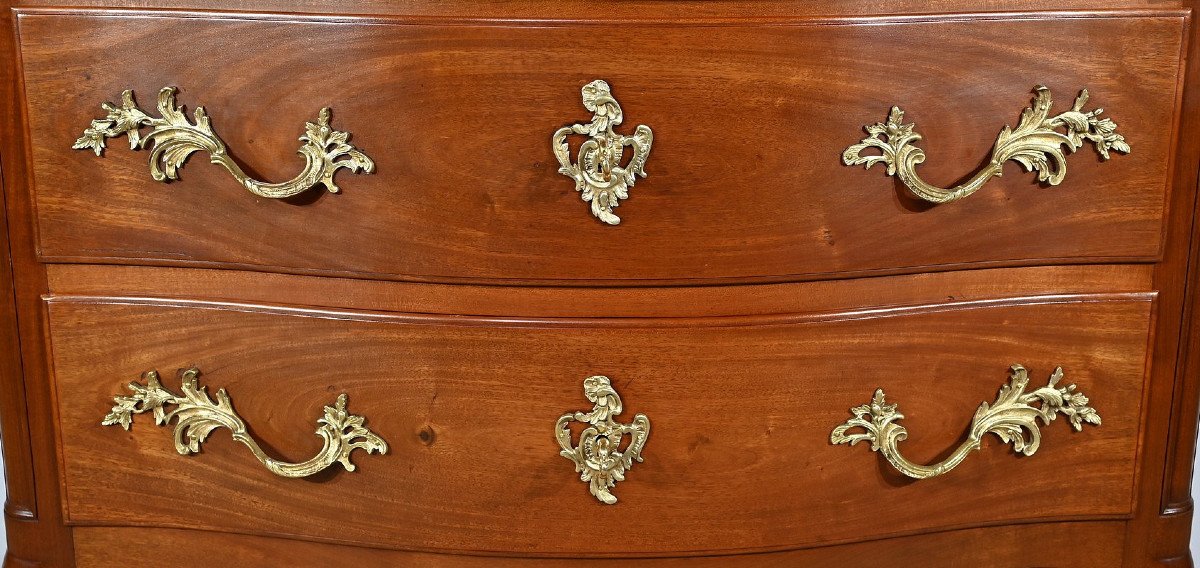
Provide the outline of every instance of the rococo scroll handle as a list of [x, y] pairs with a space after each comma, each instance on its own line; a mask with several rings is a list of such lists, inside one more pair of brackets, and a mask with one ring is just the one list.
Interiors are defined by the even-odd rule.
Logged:
[[[592, 376], [584, 380], [584, 396], [595, 405], [590, 412], [573, 412], [562, 415], [555, 425], [555, 436], [561, 448], [560, 455], [572, 461], [582, 481], [588, 483], [591, 494], [603, 503], [611, 505], [617, 503], [617, 497], [610, 492], [617, 482], [625, 480], [625, 472], [631, 468], [634, 461], [643, 462], [641, 453], [649, 434], [650, 424], [646, 415], [638, 413], [629, 424], [618, 423], [613, 418], [621, 413], [623, 408], [620, 398], [606, 376]], [[570, 422], [582, 422], [584, 426], [577, 445], [573, 442]], [[619, 450], [625, 435], [630, 435], [630, 443], [623, 452]]]
[[[176, 420], [174, 435], [176, 450], [182, 455], [199, 453], [201, 444], [216, 428], [225, 427], [231, 431], [233, 439], [247, 446], [256, 458], [271, 472], [282, 477], [296, 478], [310, 476], [326, 469], [335, 463], [340, 463], [348, 471], [355, 471], [355, 466], [350, 460], [352, 450], [359, 449], [372, 453], [387, 454], [387, 443], [365, 427], [363, 417], [349, 414], [346, 409], [347, 396], [340, 394], [333, 406], [324, 407], [324, 417], [319, 419], [316, 433], [324, 442], [322, 449], [311, 459], [298, 463], [283, 462], [268, 456], [248, 432], [246, 424], [234, 410], [230, 399], [223, 388], [216, 392], [216, 402], [210, 399], [205, 387], [198, 385], [199, 369], [193, 368], [182, 372], [182, 396], [162, 387], [157, 371], [147, 372], [144, 376], [146, 383], [130, 382], [128, 387], [132, 394], [115, 396], [113, 409], [102, 419], [102, 425], [119, 425], [129, 431], [134, 414], [152, 412], [160, 427]], [[167, 405], [176, 407], [168, 411]]]
[[[94, 120], [72, 147], [76, 149], [92, 149], [99, 157], [105, 148], [107, 139], [127, 135], [131, 149], [142, 149], [153, 144], [149, 160], [151, 175], [155, 181], [179, 180], [178, 170], [193, 152], [204, 151], [210, 154], [210, 162], [222, 166], [250, 192], [263, 197], [280, 199], [295, 196], [319, 184], [324, 185], [332, 194], [340, 191], [333, 178], [339, 168], [372, 173], [375, 165], [371, 159], [348, 143], [349, 133], [333, 130], [330, 126], [330, 111], [327, 107], [319, 111], [317, 123], [306, 123], [305, 133], [299, 139], [303, 144], [297, 152], [306, 160], [305, 168], [293, 179], [280, 183], [267, 183], [250, 178], [230, 156], [223, 141], [212, 130], [209, 117], [203, 107], [196, 107], [194, 114], [195, 125], [191, 123], [181, 107], [176, 104], [174, 86], [161, 89], [158, 98], [158, 111], [161, 117], [152, 117], [138, 107], [130, 90], [123, 91], [121, 106], [110, 103], [101, 104], [107, 115], [103, 118]], [[151, 128], [144, 136], [140, 129]]]
[[[831, 443], [853, 445], [865, 441], [870, 443], [872, 451], [878, 451], [900, 472], [912, 478], [923, 479], [941, 475], [955, 468], [972, 452], [981, 448], [983, 436], [990, 433], [1013, 446], [1014, 450], [1026, 456], [1032, 456], [1040, 447], [1041, 435], [1037, 419], [1048, 425], [1061, 413], [1066, 416], [1074, 430], [1081, 431], [1084, 423], [1101, 425], [1100, 415], [1089, 405], [1089, 399], [1077, 390], [1076, 385], [1057, 386], [1063, 377], [1062, 367], [1057, 368], [1051, 376], [1048, 385], [1027, 393], [1028, 373], [1022, 365], [1012, 365], [1009, 384], [1002, 386], [994, 404], [982, 403], [975, 413], [967, 439], [948, 457], [939, 463], [927, 466], [912, 463], [900, 454], [897, 443], [907, 438], [907, 430], [896, 422], [905, 417], [897, 411], [897, 404], [887, 404], [883, 390], [877, 389], [870, 403], [849, 410], [855, 416], [833, 430], [830, 437]], [[862, 428], [862, 433], [846, 433], [853, 428]]]
[[[1049, 88], [1038, 85], [1032, 106], [1024, 110], [1016, 129], [1005, 126], [998, 135], [989, 163], [961, 185], [946, 189], [928, 184], [919, 177], [914, 169], [926, 159], [924, 151], [912, 144], [923, 138], [914, 132], [915, 124], [903, 124], [903, 110], [893, 106], [886, 123], [878, 123], [865, 127], [868, 137], [846, 149], [841, 158], [846, 165], [864, 165], [869, 168], [878, 163], [886, 164], [888, 176], [897, 176], [918, 198], [934, 203], [945, 203], [959, 200], [977, 191], [991, 178], [1002, 176], [1004, 161], [1015, 160], [1029, 171], [1038, 171], [1038, 181], [1054, 186], [1062, 182], [1066, 174], [1066, 157], [1063, 147], [1073, 153], [1089, 141], [1094, 144], [1102, 159], [1110, 159], [1110, 151], [1128, 153], [1130, 149], [1123, 136], [1116, 133], [1117, 126], [1111, 119], [1098, 117], [1104, 109], [1082, 111], [1089, 97], [1086, 88], [1078, 96], [1072, 109], [1049, 117], [1052, 102]], [[878, 148], [879, 155], [861, 155], [866, 148]]]
[[[575, 180], [575, 187], [584, 201], [590, 202], [592, 214], [607, 225], [617, 225], [622, 221], [612, 210], [619, 205], [619, 200], [628, 198], [628, 191], [635, 183], [637, 177], [646, 177], [645, 166], [653, 141], [653, 133], [647, 125], [637, 125], [632, 136], [615, 133], [613, 127], [623, 122], [623, 111], [604, 80], [596, 80], [582, 87], [583, 106], [594, 114], [590, 122], [561, 127], [552, 137], [552, 147], [560, 166], [559, 173]], [[576, 161], [572, 163], [568, 138], [572, 134], [589, 136], [578, 149]], [[626, 146], [631, 149], [631, 158], [626, 166], [621, 165]]]

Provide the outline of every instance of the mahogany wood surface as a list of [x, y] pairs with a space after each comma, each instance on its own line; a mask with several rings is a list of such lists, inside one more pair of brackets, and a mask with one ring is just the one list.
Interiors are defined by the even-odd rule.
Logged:
[[[1159, 317], [1156, 325], [1151, 382], [1154, 386], [1149, 393], [1140, 474], [1145, 481], [1138, 488], [1141, 506], [1127, 536], [1126, 564], [1130, 566], [1148, 565], [1190, 568], [1193, 564], [1189, 546], [1193, 511], [1190, 479], [1196, 452], [1197, 399], [1200, 395], [1200, 369], [1186, 364], [1189, 345], [1185, 340], [1200, 280], [1199, 260], [1196, 187], [1200, 152], [1200, 65], [1188, 64], [1181, 104], [1182, 116], [1176, 148], [1174, 188], [1164, 238], [1164, 256], [1155, 268], [1154, 286], [1159, 292]], [[1200, 60], [1200, 44], [1197, 40], [1197, 28], [1193, 22], [1189, 27], [1187, 58], [1191, 63]], [[1194, 13], [1200, 2], [1189, 0], [1182, 4]]]
[[768, 316], [784, 314], [822, 313], [948, 302], [969, 302], [1044, 294], [1086, 294], [1137, 293], [1151, 291], [1151, 265], [1080, 265], [958, 271], [806, 283], [802, 286], [775, 284], [731, 287], [609, 288], [541, 287], [516, 289], [508, 287], [420, 284], [227, 271], [153, 267], [63, 264], [46, 267], [50, 295], [146, 298], [152, 297], [258, 303], [279, 302], [284, 289], [289, 304], [332, 308], [434, 314], [544, 318], [668, 318], [718, 316]]
[[[84, 527], [76, 528], [76, 557], [79, 568], [126, 568], [128, 559], [112, 553], [135, 541], [154, 551], [155, 559], [174, 568], [207, 568], [213, 564], [213, 551], [220, 551], [221, 558], [241, 568], [276, 568], [280, 566], [320, 566], [324, 565], [397, 566], [416, 568], [602, 568], [617, 564], [634, 568], [725, 567], [769, 568], [793, 568], [797, 566], [844, 566], [847, 558], [886, 559], [886, 565], [895, 568], [928, 568], [932, 566], [985, 566], [989, 568], [1030, 568], [1030, 549], [1011, 543], [1038, 542], [1037, 565], [1042, 568], [1120, 567], [1124, 522], [1076, 522], [979, 528], [875, 541], [861, 544], [752, 555], [697, 557], [673, 559], [544, 559], [430, 554], [310, 543], [298, 541], [175, 529]], [[587, 541], [597, 536], [581, 524], [573, 538]], [[619, 532], [609, 536], [620, 539]]]
[[[126, 565], [131, 553], [164, 566], [233, 565], [590, 566], [837, 566], [885, 559], [894, 566], [1190, 566], [1191, 479], [1200, 393], [1200, 335], [1194, 315], [1200, 282], [1196, 189], [1200, 139], [1200, 48], [1190, 16], [1197, 0], [863, 0], [776, 1], [388, 0], [8, 0], [0, 12], [0, 172], [4, 193], [0, 254], [0, 408], [7, 483], [8, 568]], [[295, 137], [323, 104], [381, 168], [373, 176], [338, 175], [345, 193], [279, 203], [253, 197], [197, 155], [170, 186], [149, 181], [145, 157], [117, 140], [103, 159], [66, 149], [104, 102], [133, 87], [145, 109], [168, 83], [181, 87], [181, 103], [207, 106], [217, 131], [250, 172], [277, 181], [298, 170]], [[975, 196], [950, 206], [918, 207], [883, 173], [839, 166], [840, 151], [897, 103], [925, 136], [925, 177], [947, 185], [982, 164], [1000, 126], [1015, 123], [1034, 83], [1048, 83], [1061, 110], [1083, 86], [1129, 138], [1134, 153], [1100, 164], [1089, 147], [1071, 158], [1065, 184], [1046, 189], [1013, 164]], [[164, 372], [199, 363], [212, 390], [224, 387], [271, 452], [299, 460], [317, 448], [314, 421], [339, 390], [393, 446], [389, 455], [355, 455], [360, 471], [295, 482], [273, 478], [222, 431], [195, 457], [175, 454], [168, 431], [142, 418], [131, 433], [98, 424], [114, 393], [149, 367]], [[914, 483], [900, 479], [866, 447], [829, 447], [827, 432], [881, 385], [907, 415], [905, 454], [931, 461], [960, 439], [977, 403], [992, 399], [1009, 363], [1021, 361], [1039, 382], [1059, 363], [1095, 402], [1106, 423], [1079, 433], [1054, 422], [1036, 456], [1021, 459], [993, 439], [950, 476]], [[615, 229], [598, 225], [553, 163], [548, 135], [564, 123], [587, 120], [577, 88], [597, 76], [611, 81], [631, 127], [654, 126], [656, 148]], [[655, 421], [646, 456], [616, 490], [622, 502], [610, 509], [592, 501], [549, 434], [559, 412], [588, 408], [579, 381], [592, 372], [610, 373], [631, 414], [644, 411]]]
[[[1166, 10], [1120, 14], [1025, 14], [1004, 19], [864, 22], [802, 20], [768, 24], [623, 26], [619, 53], [596, 52], [602, 28], [579, 24], [414, 25], [411, 20], [277, 21], [210, 15], [191, 17], [20, 12], [19, 27], [33, 161], [41, 257], [46, 260], [222, 266], [437, 281], [690, 282], [784, 279], [981, 264], [1157, 259], [1160, 250], [1179, 78], [1184, 13]], [[116, 140], [102, 159], [69, 146], [105, 102], [131, 87], [149, 109], [160, 87], [180, 86], [182, 103], [205, 106], [232, 153], [266, 179], [285, 179], [299, 170], [296, 137], [322, 104], [334, 108], [334, 124], [377, 161], [376, 175], [338, 174], [343, 194], [315, 193], [297, 201], [258, 199], [200, 156], [182, 170], [183, 181], [163, 186], [148, 177], [147, 152], [133, 153]], [[841, 164], [842, 150], [863, 138], [863, 125], [883, 121], [892, 105], [902, 105], [925, 138], [927, 180], [949, 184], [981, 167], [1002, 125], [1015, 123], [1037, 83], [1050, 86], [1064, 111], [1082, 87], [1124, 130], [1136, 152], [1104, 163], [1090, 147], [1070, 158], [1068, 185], [1042, 188], [1014, 162], [982, 191], [953, 207], [932, 208], [913, 203], [881, 169], [867, 172]], [[593, 219], [570, 179], [558, 174], [549, 139], [559, 126], [592, 118], [581, 105], [579, 88], [597, 77], [609, 81], [625, 112], [625, 129], [647, 123], [657, 132], [647, 172], [618, 211], [625, 221], [615, 229]], [[1045, 37], [1071, 38], [1045, 50]]]
[[[409, 549], [591, 556], [757, 551], [863, 540], [925, 531], [1040, 519], [1124, 518], [1130, 514], [1152, 295], [1119, 294], [1060, 299], [1008, 299], [985, 304], [939, 304], [873, 314], [852, 313], [754, 323], [717, 318], [657, 320], [512, 320], [317, 311], [150, 300], [56, 297], [49, 304], [69, 522], [210, 528]], [[294, 460], [318, 450], [314, 421], [339, 392], [392, 448], [387, 456], [355, 455], [357, 470], [308, 481], [281, 481], [222, 434], [214, 434], [199, 457], [178, 456], [169, 434], [143, 415], [130, 432], [97, 426], [123, 384], [157, 368], [176, 389], [174, 370], [198, 365], [210, 389], [225, 388], [256, 435]], [[911, 436], [903, 450], [913, 461], [932, 461], [958, 442], [980, 402], [993, 399], [1012, 363], [1026, 364], [1039, 384], [1059, 365], [1101, 411], [1105, 425], [1074, 434], [1062, 421], [1049, 427], [1036, 459], [1019, 459], [993, 441], [947, 477], [924, 483], [910, 483], [864, 447], [832, 446], [828, 433], [882, 386], [901, 404]], [[553, 440], [554, 421], [563, 413], [592, 408], [581, 393], [584, 376], [608, 374], [625, 402], [625, 414], [646, 413], [653, 425], [644, 456], [617, 488], [618, 506], [599, 507]], [[579, 540], [571, 518], [623, 529], [621, 538]]]
[[[1181, 3], [1168, 0], [1057, 0], [1052, 4], [1039, 0], [849, 0], [776, 1], [768, 0], [624, 0], [605, 4], [602, 9], [588, 0], [451, 0], [440, 2], [420, 0], [343, 0], [335, 4], [319, 0], [206, 0], [201, 7], [193, 0], [74, 0], [70, 5], [103, 8], [141, 8], [187, 10], [205, 9], [255, 13], [281, 12], [334, 15], [345, 14], [375, 14], [430, 18], [511, 19], [554, 19], [611, 22], [630, 20], [654, 20], [677, 21], [698, 18], [708, 18], [723, 21], [738, 21], [764, 17], [885, 15], [1044, 10], [1088, 10], [1177, 8]], [[65, 3], [52, 0], [7, 0], [14, 7], [61, 7]]]
[[[0, 375], [10, 379], [0, 382], [0, 388], [6, 388], [5, 399], [17, 401], [12, 410], [2, 414], [4, 432], [11, 433], [4, 446], [6, 487], [9, 498], [5, 502], [5, 514], [24, 519], [36, 519], [36, 491], [33, 476], [23, 469], [31, 460], [28, 426], [24, 401], [24, 382], [15, 379], [23, 375], [19, 354], [20, 350], [12, 285], [11, 259], [8, 255], [6, 219], [0, 215], [0, 234], [4, 243], [0, 248], [0, 339], [6, 356], [0, 357]], [[0, 182], [4, 178], [0, 169]]]
[[[8, 546], [4, 560], [4, 568], [69, 567], [73, 562], [71, 535], [62, 518], [55, 424], [44, 338], [42, 294], [45, 290], [44, 269], [37, 261], [31, 197], [28, 191], [29, 168], [23, 116], [14, 17], [10, 10], [0, 10], [0, 21], [9, 33], [0, 34], [0, 55], [6, 64], [0, 65], [3, 95], [0, 99], [0, 156], [3, 162], [5, 217], [9, 220], [4, 249], [11, 253], [11, 283], [16, 311], [9, 310], [4, 320], [5, 332], [19, 338], [20, 350], [0, 350], [6, 370], [21, 367], [22, 374], [4, 373], [0, 410], [4, 417], [0, 422], [3, 427], [6, 485], [9, 489], [4, 510]], [[28, 454], [19, 450], [23, 444], [30, 448]], [[16, 428], [10, 427], [15, 416]]]

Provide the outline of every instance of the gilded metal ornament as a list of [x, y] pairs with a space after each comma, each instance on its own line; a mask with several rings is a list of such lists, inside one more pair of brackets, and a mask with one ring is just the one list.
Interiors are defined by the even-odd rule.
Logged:
[[[209, 117], [203, 107], [197, 107], [194, 112], [195, 125], [191, 123], [181, 107], [175, 103], [175, 87], [166, 87], [159, 92], [157, 109], [162, 118], [152, 117], [138, 107], [130, 90], [123, 91], [121, 106], [103, 102], [102, 107], [108, 113], [104, 118], [94, 120], [72, 147], [76, 149], [91, 149], [99, 157], [105, 148], [107, 139], [127, 135], [131, 149], [142, 149], [153, 144], [149, 160], [151, 176], [157, 181], [179, 180], [178, 170], [193, 152], [204, 151], [210, 154], [210, 162], [222, 166], [251, 193], [268, 198], [287, 198], [304, 192], [320, 183], [332, 193], [340, 192], [333, 176], [339, 168], [372, 173], [375, 165], [371, 159], [348, 143], [349, 133], [334, 130], [329, 126], [330, 111], [327, 107], [319, 111], [317, 123], [306, 123], [305, 132], [299, 139], [303, 144], [297, 152], [306, 160], [305, 168], [293, 179], [280, 183], [267, 183], [250, 178], [228, 154], [224, 143], [212, 130]], [[152, 129], [144, 136], [140, 130], [146, 127]]]
[[[1104, 109], [1082, 111], [1090, 95], [1085, 88], [1078, 97], [1072, 109], [1051, 117], [1049, 113], [1052, 103], [1050, 89], [1040, 85], [1036, 87], [1032, 106], [1024, 110], [1016, 128], [1004, 127], [997, 138], [990, 162], [963, 184], [947, 189], [928, 184], [919, 177], [914, 168], [926, 159], [924, 151], [911, 144], [923, 138], [914, 132], [915, 124], [903, 124], [903, 111], [898, 107], [893, 107], [886, 123], [878, 123], [865, 127], [868, 137], [846, 149], [842, 158], [846, 165], [864, 165], [868, 169], [878, 163], [886, 163], [888, 176], [897, 176], [918, 198], [935, 203], [953, 202], [976, 192], [991, 178], [1002, 176], [1004, 161], [1013, 160], [1023, 165], [1027, 171], [1038, 171], [1038, 181], [1054, 186], [1062, 182], [1066, 174], [1066, 157], [1063, 147], [1073, 153], [1083, 146], [1085, 141], [1092, 142], [1103, 160], [1110, 159], [1110, 150], [1129, 154], [1130, 148], [1123, 136], [1116, 133], [1117, 126], [1111, 119], [1098, 117]], [[881, 154], [863, 156], [861, 152], [868, 148], [877, 148]]]
[[[1089, 405], [1089, 399], [1077, 390], [1076, 385], [1057, 386], [1063, 375], [1061, 366], [1050, 376], [1048, 385], [1026, 393], [1029, 379], [1027, 371], [1022, 365], [1012, 365], [1009, 384], [1002, 386], [994, 404], [982, 403], [975, 413], [967, 439], [944, 460], [934, 465], [921, 465], [910, 462], [900, 454], [897, 443], [907, 438], [907, 430], [895, 422], [905, 417], [897, 411], [897, 404], [887, 404], [883, 390], [877, 389], [871, 403], [850, 409], [854, 417], [833, 430], [830, 437], [831, 443], [853, 445], [865, 441], [870, 442], [872, 451], [878, 451], [898, 470], [906, 476], [921, 479], [942, 475], [955, 468], [972, 452], [980, 449], [984, 435], [992, 433], [1023, 455], [1031, 456], [1040, 448], [1041, 434], [1036, 419], [1047, 425], [1061, 413], [1066, 416], [1074, 430], [1081, 431], [1084, 423], [1101, 425], [1100, 416]], [[862, 428], [862, 433], [846, 433], [853, 428]]]
[[[352, 451], [359, 448], [371, 453], [387, 454], [387, 443], [365, 427], [363, 417], [349, 414], [346, 409], [347, 395], [340, 394], [333, 406], [324, 407], [324, 417], [319, 419], [316, 433], [324, 442], [322, 449], [311, 459], [298, 463], [283, 462], [267, 455], [248, 432], [246, 425], [233, 409], [231, 401], [224, 389], [217, 390], [215, 403], [209, 398], [206, 388], [198, 385], [199, 369], [191, 368], [182, 373], [182, 396], [163, 388], [156, 370], [144, 374], [145, 385], [133, 381], [127, 385], [132, 394], [115, 396], [113, 409], [102, 420], [102, 425], [119, 425], [129, 431], [135, 414], [151, 412], [157, 425], [164, 426], [177, 419], [174, 436], [176, 450], [182, 455], [195, 454], [212, 431], [221, 427], [231, 430], [233, 439], [247, 446], [258, 460], [271, 472], [282, 477], [296, 478], [310, 476], [326, 469], [335, 463], [340, 463], [348, 472], [356, 469], [350, 458]], [[166, 405], [176, 406], [167, 412]]]
[[[606, 376], [592, 376], [584, 380], [584, 396], [595, 405], [591, 412], [575, 412], [562, 415], [556, 423], [555, 436], [561, 448], [560, 455], [572, 461], [582, 481], [588, 483], [591, 494], [603, 503], [611, 505], [617, 503], [617, 497], [610, 492], [617, 482], [625, 480], [625, 472], [631, 468], [634, 461], [643, 462], [641, 454], [650, 430], [649, 419], [643, 414], [637, 414], [629, 424], [618, 423], [613, 418], [621, 413], [623, 408], [620, 398]], [[573, 443], [570, 422], [580, 422], [587, 425], [581, 433], [578, 444]], [[625, 451], [618, 451], [625, 435], [630, 435], [630, 442]]]
[[[604, 80], [595, 80], [582, 88], [583, 106], [594, 114], [590, 123], [579, 123], [561, 128], [553, 135], [552, 146], [560, 165], [559, 173], [572, 178], [583, 200], [590, 202], [592, 215], [610, 225], [618, 225], [622, 220], [612, 212], [619, 204], [619, 200], [628, 198], [628, 191], [635, 183], [637, 176], [647, 177], [644, 166], [652, 146], [653, 136], [651, 129], [645, 125], [637, 125], [632, 136], [617, 134], [612, 129], [623, 121], [623, 111]], [[572, 134], [586, 135], [590, 138], [582, 143], [575, 162], [571, 161], [568, 137]], [[632, 148], [632, 156], [627, 166], [622, 167], [621, 163], [626, 146]]]

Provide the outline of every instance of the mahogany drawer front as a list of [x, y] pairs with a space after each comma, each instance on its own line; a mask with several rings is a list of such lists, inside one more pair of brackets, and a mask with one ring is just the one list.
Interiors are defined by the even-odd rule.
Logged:
[[[186, 527], [423, 551], [463, 551], [566, 556], [676, 554], [787, 549], [1029, 520], [1124, 519], [1131, 513], [1153, 295], [1118, 294], [974, 302], [813, 316], [767, 317], [730, 326], [723, 317], [669, 320], [514, 320], [329, 311], [196, 302], [56, 297], [48, 305], [61, 441], [66, 518], [70, 524]], [[830, 444], [830, 431], [881, 386], [906, 416], [905, 456], [920, 463], [935, 461], [958, 441], [980, 402], [993, 400], [1012, 363], [1024, 363], [1039, 387], [1056, 365], [1090, 397], [1104, 424], [1073, 433], [1063, 418], [1043, 427], [1043, 445], [1033, 457], [1020, 457], [988, 435], [982, 448], [946, 476], [914, 482], [899, 475], [869, 449]], [[272, 454], [295, 459], [317, 450], [312, 423], [340, 392], [349, 394], [348, 409], [390, 445], [387, 455], [354, 453], [355, 471], [330, 470], [308, 480], [276, 478], [220, 429], [192, 457], [176, 454], [169, 428], [157, 427], [149, 415], [137, 415], [129, 432], [99, 423], [124, 384], [155, 368], [171, 390], [180, 386], [173, 370], [198, 366], [210, 393], [226, 388], [236, 410]], [[611, 507], [595, 500], [554, 441], [555, 421], [564, 413], [591, 410], [582, 390], [584, 377], [609, 375], [625, 406], [619, 422], [645, 413], [653, 426], [639, 461], [613, 490], [621, 500]], [[574, 519], [586, 519], [589, 527], [620, 527], [620, 538], [581, 538]]]
[[[21, 10], [18, 19], [41, 256], [44, 260], [232, 266], [424, 280], [509, 280], [589, 283], [740, 281], [970, 265], [1155, 259], [1159, 254], [1176, 118], [1184, 12], [1043, 13], [879, 19], [774, 19], [666, 24], [448, 21], [393, 18], [310, 18], [163, 12]], [[153, 110], [155, 93], [163, 86], [180, 86], [179, 103], [204, 107], [233, 155], [264, 179], [285, 179], [297, 172], [296, 137], [321, 106], [333, 107], [333, 125], [376, 162], [373, 175], [336, 174], [342, 194], [314, 190], [287, 201], [253, 196], [199, 153], [181, 171], [182, 181], [165, 186], [149, 179], [146, 151], [132, 152], [113, 139], [103, 159], [70, 146], [105, 101], [118, 101], [122, 89], [134, 89], [143, 108]], [[1068, 158], [1069, 173], [1060, 187], [1041, 187], [1014, 162], [976, 194], [953, 204], [923, 207], [880, 171], [842, 165], [842, 152], [863, 137], [862, 125], [883, 121], [894, 104], [917, 124], [928, 159], [919, 172], [931, 182], [948, 184], [980, 167], [1003, 124], [1015, 125], [1039, 82], [1053, 89], [1055, 113], [1069, 109], [1079, 88], [1091, 91], [1087, 109], [1103, 107], [1129, 141], [1133, 152], [1102, 163], [1089, 145]], [[624, 221], [614, 228], [594, 219], [551, 152], [551, 134], [564, 125], [589, 121], [579, 89], [593, 79], [607, 79], [624, 112], [621, 134], [647, 124], [655, 133], [646, 173], [616, 211]], [[268, 59], [259, 52], [263, 44], [277, 46]]]

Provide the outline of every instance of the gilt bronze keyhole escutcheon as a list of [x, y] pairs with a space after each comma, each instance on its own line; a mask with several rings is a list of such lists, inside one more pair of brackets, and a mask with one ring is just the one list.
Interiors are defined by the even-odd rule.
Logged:
[[[653, 133], [647, 125], [638, 125], [631, 136], [616, 133], [613, 128], [623, 121], [623, 110], [612, 94], [608, 82], [596, 80], [582, 87], [583, 106], [594, 114], [589, 123], [579, 123], [561, 128], [552, 136], [553, 150], [560, 165], [559, 172], [575, 181], [575, 187], [583, 200], [590, 203], [592, 213], [596, 218], [609, 225], [618, 225], [622, 220], [612, 212], [621, 199], [626, 199], [637, 177], [647, 177], [644, 167], [653, 143]], [[568, 138], [571, 134], [589, 136], [579, 148], [575, 162], [571, 159]], [[632, 156], [627, 165], [621, 166], [626, 147], [632, 148]]]

